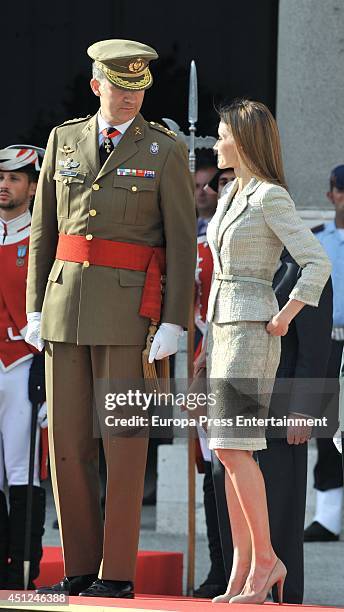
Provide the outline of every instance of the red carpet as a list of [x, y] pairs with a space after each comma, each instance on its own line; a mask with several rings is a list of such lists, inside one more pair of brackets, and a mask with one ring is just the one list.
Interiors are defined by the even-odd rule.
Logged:
[[[135, 585], [138, 593], [177, 596], [182, 595], [183, 561], [183, 554], [178, 552], [139, 551], [138, 555]], [[36, 586], [48, 585], [58, 582], [64, 574], [63, 567], [62, 551], [60, 547], [44, 547], [43, 557], [41, 562], [39, 578], [35, 582]]]
[[[105, 599], [100, 599], [97, 601], [98, 611], [96, 606], [93, 608], [94, 612], [101, 612], [101, 607], [105, 608], [110, 606], [115, 610], [142, 610], [156, 611], [205, 612], [220, 612], [228, 608], [223, 608], [221, 604], [214, 605], [208, 600], [185, 598], [179, 598], [175, 597], [167, 598], [140, 596], [134, 600], [119, 600], [118, 604], [111, 603], [107, 603]], [[292, 605], [284, 604], [283, 608], [287, 608], [292, 612], [319, 612], [324, 611], [328, 612], [343, 611], [344, 608], [319, 606], [310, 606]], [[251, 605], [245, 604], [244, 608], [239, 604], [232, 604], [230, 608], [231, 612], [258, 612], [262, 610], [261, 605]], [[90, 612], [86, 600], [88, 598], [70, 598], [70, 604], [80, 604], [85, 607], [85, 612]], [[275, 612], [281, 612], [281, 605], [270, 603], [266, 603], [265, 605], [275, 609]], [[79, 605], [75, 605], [75, 610], [78, 612]], [[79, 599], [79, 602], [74, 600]]]
[[[175, 597], [144, 596], [139, 596], [133, 600], [108, 600], [104, 598], [94, 599], [74, 597], [70, 597], [68, 606], [55, 605], [49, 606], [42, 603], [34, 605], [22, 604], [11, 604], [9, 608], [3, 598], [0, 604], [0, 608], [10, 612], [12, 610], [39, 610], [42, 612], [52, 611], [51, 612], [104, 612], [111, 609], [119, 612], [121, 611], [136, 612], [143, 610], [154, 612], [168, 612], [205, 612], [227, 610], [228, 608], [214, 606], [209, 600], [198, 600], [189, 598]], [[282, 610], [293, 612], [342, 612], [344, 608], [319, 606], [309, 606], [291, 605], [285, 604]], [[231, 612], [258, 612], [262, 610], [262, 607], [257, 605], [246, 605], [234, 604], [230, 608]], [[278, 604], [266, 603], [272, 612], [273, 607], [275, 612], [281, 612], [282, 608]], [[6, 592], [1, 592], [5, 595]]]

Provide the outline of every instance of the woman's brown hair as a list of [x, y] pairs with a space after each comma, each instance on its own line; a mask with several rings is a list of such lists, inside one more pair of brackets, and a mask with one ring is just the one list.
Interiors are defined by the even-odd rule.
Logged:
[[283, 165], [279, 132], [276, 122], [269, 109], [263, 103], [242, 99], [238, 99], [228, 106], [224, 106], [219, 109], [220, 119], [231, 128], [236, 145], [240, 156], [247, 167], [254, 175], [261, 179], [287, 188]]

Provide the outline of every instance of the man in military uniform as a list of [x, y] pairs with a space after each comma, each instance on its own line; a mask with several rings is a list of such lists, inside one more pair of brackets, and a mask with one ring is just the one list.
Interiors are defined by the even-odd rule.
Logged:
[[[46, 344], [47, 393], [52, 479], [64, 553], [65, 579], [43, 592], [67, 591], [73, 595], [112, 597], [134, 597], [134, 581], [147, 446], [147, 436], [102, 436], [107, 464], [107, 488], [104, 528], [100, 511], [98, 481], [98, 442], [92, 431], [92, 402], [96, 380], [113, 379], [142, 380], [142, 355], [151, 319], [161, 321], [150, 351], [150, 363], [176, 352], [178, 337], [187, 323], [193, 288], [196, 251], [196, 227], [192, 179], [188, 169], [186, 146], [175, 139], [175, 134], [153, 122], [147, 123], [140, 113], [145, 91], [153, 83], [148, 63], [158, 57], [153, 48], [133, 41], [109, 40], [93, 44], [87, 52], [94, 61], [91, 89], [100, 100], [100, 110], [94, 117], [72, 120], [54, 129], [50, 135], [35, 202], [30, 249], [27, 306], [29, 328], [27, 338], [38, 347]], [[165, 277], [164, 298], [161, 306], [161, 277]]]

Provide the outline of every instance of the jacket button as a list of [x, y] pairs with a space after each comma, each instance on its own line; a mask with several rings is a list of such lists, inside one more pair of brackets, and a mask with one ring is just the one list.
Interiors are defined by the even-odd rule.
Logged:
[[86, 236], [86, 240], [89, 241], [91, 241], [93, 239], [93, 235], [91, 234], [87, 234]]
[[92, 185], [92, 189], [95, 191], [98, 191], [100, 188], [99, 184], [96, 183]]
[[87, 260], [83, 262], [83, 266], [84, 268], [88, 268], [90, 265], [89, 260], [88, 262]]
[[97, 215], [97, 211], [95, 209], [91, 209], [89, 212], [90, 216], [94, 217], [95, 216]]
[[138, 188], [136, 187], [138, 186], [133, 185], [131, 188], [132, 191], [135, 192], [136, 192]]

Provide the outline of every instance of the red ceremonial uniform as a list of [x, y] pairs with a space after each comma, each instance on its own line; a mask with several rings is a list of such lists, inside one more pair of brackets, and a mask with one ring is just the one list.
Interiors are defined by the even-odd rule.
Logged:
[[[34, 347], [26, 343], [24, 339], [27, 325], [26, 314], [26, 286], [31, 219], [31, 215], [29, 211], [10, 221], [6, 222], [0, 218], [0, 353], [0, 367], [2, 371], [8, 372], [23, 362], [31, 359], [33, 355], [38, 352]], [[47, 430], [41, 430], [41, 458], [40, 475], [42, 479], [47, 478], [47, 460], [48, 456], [47, 443]]]
[[[201, 332], [203, 337], [206, 329], [206, 317], [213, 270], [213, 261], [211, 251], [207, 241], [206, 235], [198, 236], [197, 243], [197, 250], [196, 285], [195, 316], [195, 324]], [[200, 342], [195, 351], [195, 359], [198, 355], [201, 348], [201, 344]]]
[[0, 365], [4, 371], [14, 367], [19, 363], [31, 358], [33, 353], [38, 352], [25, 342], [26, 322], [25, 299], [29, 241], [31, 214], [27, 212], [22, 215], [6, 223], [0, 218], [0, 267], [1, 271], [0, 278]]
[[[206, 320], [208, 301], [212, 279], [213, 265], [213, 260], [210, 248], [208, 244], [206, 235], [200, 235], [197, 239], [197, 260], [195, 280], [196, 287], [195, 296], [195, 324], [202, 334], [202, 338], [199, 342], [195, 350], [194, 358], [197, 358], [202, 348], [202, 342], [207, 326]], [[197, 467], [199, 473], [205, 473], [203, 458], [208, 459], [203, 453], [205, 452], [206, 442], [204, 442], [204, 448], [200, 449], [202, 441], [196, 440], [195, 459]]]

